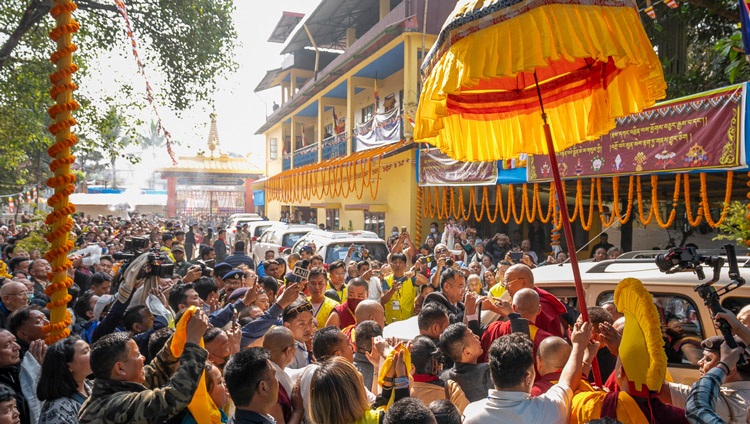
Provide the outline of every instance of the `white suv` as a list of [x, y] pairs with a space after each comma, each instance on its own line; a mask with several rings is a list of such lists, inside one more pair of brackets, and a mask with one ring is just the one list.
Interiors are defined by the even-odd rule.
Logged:
[[316, 253], [322, 256], [325, 263], [329, 264], [337, 260], [344, 260], [348, 250], [351, 245], [355, 245], [355, 251], [350, 259], [356, 261], [362, 260], [362, 252], [367, 248], [369, 258], [385, 263], [389, 252], [385, 241], [381, 239], [374, 232], [366, 231], [326, 231], [317, 229], [308, 233], [299, 239], [292, 249], [292, 253], [298, 253], [303, 246], [313, 243], [316, 247]]
[[302, 237], [309, 232], [318, 228], [316, 224], [303, 224], [305, 225], [278, 223], [267, 228], [253, 245], [252, 254], [253, 259], [256, 263], [265, 259], [265, 253], [270, 250], [274, 252], [275, 257], [281, 256], [284, 251], [290, 248]]
[[282, 224], [278, 221], [274, 221], [256, 220], [252, 218], [241, 218], [243, 217], [231, 220], [227, 228], [227, 245], [233, 247], [236, 240], [236, 235], [244, 224], [248, 224], [248, 228], [251, 238], [250, 245], [245, 247], [249, 250], [247, 251], [252, 251], [252, 246], [266, 229], [276, 224]]

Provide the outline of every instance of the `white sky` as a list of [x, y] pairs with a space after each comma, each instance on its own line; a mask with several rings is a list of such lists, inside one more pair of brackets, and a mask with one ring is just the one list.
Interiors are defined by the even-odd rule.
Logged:
[[[234, 60], [240, 65], [237, 72], [219, 81], [215, 101], [221, 151], [250, 155], [250, 161], [261, 169], [265, 169], [265, 145], [263, 136], [254, 135], [255, 131], [263, 124], [274, 100], [280, 103], [280, 91], [275, 89], [256, 94], [254, 89], [269, 69], [277, 68], [282, 62], [281, 50], [284, 45], [266, 42], [284, 10], [309, 14], [317, 5], [319, 0], [275, 0], [271, 1], [235, 0], [234, 20], [238, 39]], [[139, 73], [123, 31], [122, 51], [114, 51], [109, 55], [101, 55], [99, 66], [92, 66], [91, 77], [81, 81], [81, 90], [102, 102], [94, 107], [104, 107], [107, 97], [116, 96], [117, 82], [132, 84], [135, 98], [142, 101], [144, 112], [139, 115], [146, 123], [156, 119], [146, 99], [144, 78]], [[172, 134], [172, 138], [181, 142], [181, 146], [175, 148], [177, 155], [193, 155], [200, 149], [208, 152], [206, 143], [210, 124], [210, 109], [207, 104], [197, 105], [191, 110], [183, 112], [180, 119], [162, 103], [156, 105], [165, 127]], [[153, 160], [144, 155], [143, 162], [136, 167], [138, 174], [148, 173], [151, 169], [169, 165], [166, 148]], [[152, 87], [157, 94], [163, 89], [162, 78], [148, 62], [144, 60], [147, 74]], [[144, 40], [138, 39], [140, 50], [144, 50]], [[144, 134], [148, 132], [148, 126], [138, 130]]]

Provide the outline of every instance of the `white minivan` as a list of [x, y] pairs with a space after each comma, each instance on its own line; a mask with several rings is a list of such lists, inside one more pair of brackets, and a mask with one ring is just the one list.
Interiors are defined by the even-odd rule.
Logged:
[[278, 223], [268, 227], [253, 244], [252, 255], [251, 255], [256, 264], [264, 260], [266, 251], [274, 251], [274, 257], [280, 257], [287, 250], [294, 246], [296, 242], [306, 234], [318, 228], [316, 224], [294, 224]]
[[374, 232], [366, 231], [326, 231], [318, 229], [308, 233], [299, 239], [290, 252], [298, 253], [301, 248], [309, 244], [314, 244], [316, 248], [315, 251], [323, 257], [325, 263], [329, 264], [337, 260], [344, 260], [349, 248], [354, 244], [355, 250], [350, 259], [354, 261], [358, 261], [362, 259], [362, 253], [367, 250], [369, 258], [385, 263], [389, 252], [385, 241], [381, 239]]

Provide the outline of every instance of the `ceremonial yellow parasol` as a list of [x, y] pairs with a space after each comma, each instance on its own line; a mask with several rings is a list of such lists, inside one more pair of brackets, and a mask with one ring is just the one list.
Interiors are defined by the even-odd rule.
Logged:
[[561, 220], [572, 264], [581, 313], [587, 319], [586, 307], [565, 200], [561, 195], [562, 185], [554, 153], [586, 140], [595, 139], [614, 128], [616, 117], [638, 112], [664, 97], [666, 86], [661, 65], [642, 26], [634, 0], [459, 0], [421, 66], [423, 84], [415, 123], [414, 140], [434, 145], [453, 159], [465, 161], [494, 161], [516, 157], [520, 154], [549, 154], [561, 215]]

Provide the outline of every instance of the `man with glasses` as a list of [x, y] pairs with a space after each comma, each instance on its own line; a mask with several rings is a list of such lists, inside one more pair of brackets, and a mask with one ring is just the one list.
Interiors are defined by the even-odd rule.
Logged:
[[11, 313], [26, 306], [29, 302], [30, 293], [27, 287], [21, 282], [11, 280], [6, 282], [0, 289], [0, 328], [8, 328], [8, 318]]
[[279, 383], [279, 391], [278, 402], [270, 409], [270, 414], [280, 422], [279, 418], [290, 417], [294, 414], [301, 416], [302, 418], [303, 408], [294, 409], [291, 400], [292, 392], [294, 383], [289, 375], [285, 370], [294, 361], [296, 346], [294, 336], [288, 328], [281, 326], [270, 329], [263, 339], [263, 348], [268, 352], [270, 361], [274, 369], [276, 378]]
[[[464, 318], [465, 306], [463, 302], [466, 291], [466, 281], [462, 272], [452, 268], [448, 268], [440, 275], [440, 291], [433, 292], [427, 295], [423, 304], [423, 308], [432, 303], [436, 303], [444, 307], [450, 312], [451, 318], [451, 323], [457, 323], [464, 322]], [[466, 320], [476, 320], [478, 317], [468, 316]]]
[[430, 276], [430, 282], [436, 289], [441, 281], [441, 275], [446, 269], [451, 268], [461, 271], [466, 278], [469, 272], [468, 266], [462, 261], [455, 261], [451, 259], [451, 252], [446, 245], [441, 243], [435, 246], [434, 252], [437, 263], [436, 266], [431, 269]]
[[232, 291], [236, 290], [244, 285], [244, 273], [239, 270], [232, 270], [225, 274], [222, 278], [224, 289], [225, 295], [227, 299], [231, 296]]
[[550, 333], [555, 336], [561, 337], [565, 338], [567, 332], [563, 325], [562, 314], [566, 314], [567, 310], [564, 304], [552, 294], [534, 285], [534, 276], [530, 268], [523, 264], [517, 264], [512, 266], [506, 270], [504, 284], [506, 289], [512, 298], [515, 293], [524, 288], [528, 288], [537, 292], [540, 298], [541, 312], [537, 317], [535, 323], [537, 327]]

